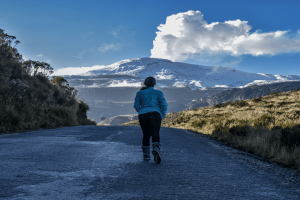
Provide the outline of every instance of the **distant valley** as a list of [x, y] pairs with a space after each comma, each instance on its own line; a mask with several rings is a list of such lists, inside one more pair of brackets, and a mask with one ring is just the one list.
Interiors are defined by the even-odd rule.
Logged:
[[[87, 112], [89, 117], [96, 120], [96, 122], [100, 122], [102, 117], [108, 118], [119, 115], [138, 114], [133, 107], [135, 96], [139, 89], [140, 88], [125, 87], [123, 88], [77, 88], [84, 98], [88, 103], [91, 109]], [[187, 108], [187, 104], [193, 99], [205, 97], [219, 93], [225, 90], [221, 88], [219, 89], [212, 88], [207, 90], [191, 90], [187, 88], [156, 88], [163, 91], [168, 104], [168, 112], [175, 112], [183, 110]]]

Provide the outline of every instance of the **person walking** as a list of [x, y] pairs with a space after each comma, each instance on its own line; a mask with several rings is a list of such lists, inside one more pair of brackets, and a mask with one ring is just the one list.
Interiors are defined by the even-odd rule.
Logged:
[[157, 164], [161, 162], [160, 150], [161, 146], [159, 133], [162, 119], [166, 116], [167, 108], [167, 103], [164, 97], [163, 92], [154, 89], [156, 82], [155, 78], [149, 75], [144, 81], [144, 86], [137, 93], [135, 99], [134, 107], [138, 114], [139, 122], [143, 133], [142, 146], [143, 152], [143, 156], [144, 160], [151, 160], [150, 153], [150, 139], [152, 136], [152, 153], [154, 156], [154, 160]]

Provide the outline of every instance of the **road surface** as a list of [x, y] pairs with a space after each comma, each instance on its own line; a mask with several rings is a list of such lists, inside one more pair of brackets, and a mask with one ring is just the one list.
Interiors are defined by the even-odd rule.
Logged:
[[207, 137], [184, 130], [171, 128], [161, 128], [162, 161], [159, 165], [152, 161], [143, 161], [141, 145], [142, 135], [140, 127], [118, 126], [77, 126], [31, 132], [18, 133], [0, 136], [0, 199], [36, 199], [40, 200], [59, 199], [170, 199], [263, 199], [300, 199], [300, 189], [299, 178], [296, 174], [277, 165], [271, 164], [256, 156], [233, 149]]

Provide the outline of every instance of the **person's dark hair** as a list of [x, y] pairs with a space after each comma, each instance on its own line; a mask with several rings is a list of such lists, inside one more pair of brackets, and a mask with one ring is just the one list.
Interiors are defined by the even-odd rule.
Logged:
[[148, 88], [149, 87], [154, 87], [155, 84], [156, 86], [156, 81], [154, 77], [151, 76], [147, 77], [144, 81], [144, 86], [141, 86], [143, 87], [139, 90], [143, 90]]

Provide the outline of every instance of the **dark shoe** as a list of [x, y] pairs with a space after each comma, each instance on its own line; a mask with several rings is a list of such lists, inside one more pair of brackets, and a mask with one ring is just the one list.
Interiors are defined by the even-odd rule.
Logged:
[[154, 156], [154, 160], [156, 163], [160, 163], [161, 161], [160, 153], [160, 149], [161, 145], [160, 142], [155, 142], [151, 144], [153, 145], [152, 146], [153, 148], [152, 153]]
[[153, 156], [154, 154], [154, 159], [155, 163], [160, 163], [161, 162], [161, 158], [159, 153], [160, 152], [154, 149], [152, 152]]
[[143, 150], [143, 159], [146, 160], [150, 160], [151, 159], [150, 154], [150, 146], [144, 146], [140, 148], [144, 149]]
[[149, 161], [151, 159], [150, 155], [145, 155], [144, 154], [143, 159]]

